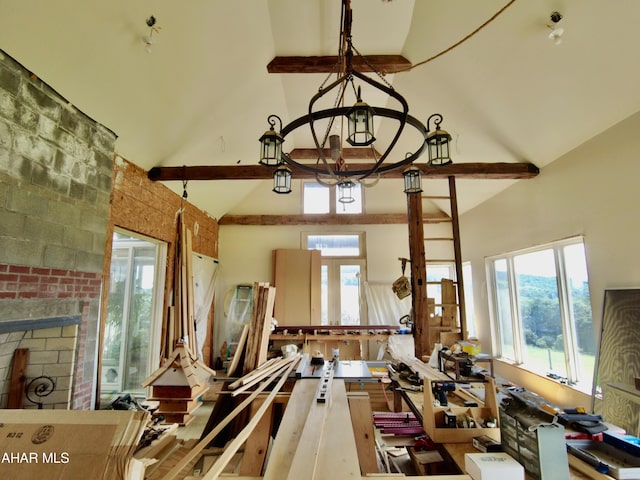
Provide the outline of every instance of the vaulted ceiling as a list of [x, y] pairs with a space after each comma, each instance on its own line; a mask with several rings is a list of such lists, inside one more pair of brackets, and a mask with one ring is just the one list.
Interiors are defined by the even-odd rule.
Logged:
[[[78, 109], [117, 133], [116, 153], [147, 170], [155, 166], [252, 165], [258, 161], [258, 139], [267, 128], [267, 115], [277, 113], [286, 123], [306, 113], [308, 101], [328, 74], [292, 73], [268, 73], [267, 66], [275, 57], [336, 55], [339, 43], [341, 0], [135, 0], [86, 1], [0, 0], [0, 48], [50, 85]], [[413, 116], [423, 121], [435, 111], [444, 115], [443, 126], [453, 135], [453, 159], [455, 163], [494, 162], [530, 162], [541, 168], [582, 143], [640, 109], [640, 63], [638, 59], [640, 2], [629, 0], [606, 2], [599, 0], [450, 0], [352, 0], [354, 45], [364, 55], [402, 55], [415, 67], [408, 71], [383, 77], [407, 99]], [[266, 180], [236, 180], [232, 181], [194, 181], [189, 184], [189, 200], [217, 218], [231, 211]], [[470, 180], [457, 192], [462, 213], [512, 184], [515, 180]], [[557, 25], [565, 29], [560, 46], [548, 38], [553, 10], [564, 16]], [[287, 137], [286, 150], [313, 147], [307, 134]], [[150, 54], [143, 39], [151, 33], [145, 21], [152, 15], [156, 20]], [[410, 143], [399, 142], [398, 153], [416, 150]], [[506, 9], [459, 45], [455, 46], [507, 5]], [[166, 182], [174, 190], [182, 192], [182, 182]], [[420, 63], [454, 46], [449, 52], [424, 64]], [[384, 139], [386, 125], [379, 126]]]

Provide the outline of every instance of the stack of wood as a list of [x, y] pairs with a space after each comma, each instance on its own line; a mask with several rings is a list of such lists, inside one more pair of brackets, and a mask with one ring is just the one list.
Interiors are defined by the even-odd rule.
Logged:
[[192, 354], [186, 344], [178, 344], [171, 355], [158, 370], [142, 382], [143, 387], [152, 387], [152, 397], [148, 399], [159, 402], [156, 414], [164, 416], [164, 423], [177, 423], [183, 425], [190, 423], [194, 418], [193, 413], [201, 404], [201, 397], [209, 387], [209, 380], [216, 372], [203, 364]]
[[[448, 345], [453, 341], [458, 341], [461, 339], [460, 326], [458, 320], [457, 285], [453, 280], [444, 278], [440, 280], [441, 292], [441, 304], [436, 304], [433, 298], [427, 298], [428, 307], [429, 325], [429, 345], [433, 346], [437, 343]], [[440, 315], [436, 314], [436, 307], [441, 307]]]
[[274, 309], [276, 289], [268, 283], [255, 283], [253, 287], [253, 302], [251, 323], [244, 326], [234, 355], [228, 369], [228, 376], [236, 376], [240, 374], [246, 374], [258, 368], [267, 360], [268, 346]]
[[169, 357], [178, 342], [185, 342], [191, 352], [197, 352], [197, 347], [194, 318], [195, 313], [194, 298], [194, 285], [192, 251], [192, 231], [187, 229], [184, 221], [183, 214], [179, 214], [174, 265], [174, 271], [173, 306], [169, 308], [168, 322], [164, 326], [162, 344], [164, 357]]

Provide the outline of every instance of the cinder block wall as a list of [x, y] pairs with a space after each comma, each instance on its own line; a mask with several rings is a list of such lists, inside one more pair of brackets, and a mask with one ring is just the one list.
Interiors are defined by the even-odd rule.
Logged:
[[[69, 278], [82, 279], [84, 275], [100, 280], [103, 268], [116, 135], [76, 109], [43, 81], [4, 52], [0, 57], [0, 266], [6, 269], [0, 271], [0, 322], [52, 317], [71, 314], [82, 315], [75, 352], [76, 362], [75, 376], [72, 387], [73, 408], [91, 409], [96, 357], [100, 295], [74, 290], [66, 294], [49, 290], [53, 286], [25, 274], [15, 278], [16, 272], [28, 269], [52, 269], [70, 272]], [[8, 373], [9, 344], [0, 349], [0, 393], [5, 392]], [[18, 333], [11, 335], [14, 344]]]

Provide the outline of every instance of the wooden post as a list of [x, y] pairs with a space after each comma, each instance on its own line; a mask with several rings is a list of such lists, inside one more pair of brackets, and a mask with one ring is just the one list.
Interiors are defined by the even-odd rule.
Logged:
[[411, 285], [413, 318], [414, 326], [413, 331], [415, 351], [415, 355], [419, 360], [424, 355], [430, 355], [432, 347], [429, 343], [429, 329], [427, 299], [426, 266], [424, 243], [424, 232], [422, 216], [422, 199], [420, 193], [407, 194], [409, 238], [409, 247], [411, 263]]

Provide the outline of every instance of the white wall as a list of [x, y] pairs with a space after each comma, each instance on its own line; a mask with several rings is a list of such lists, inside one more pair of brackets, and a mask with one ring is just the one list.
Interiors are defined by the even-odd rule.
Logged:
[[[533, 246], [580, 234], [584, 235], [585, 241], [596, 339], [600, 330], [604, 289], [640, 287], [640, 173], [640, 114], [635, 114], [545, 167], [536, 179], [520, 181], [500, 194], [461, 216], [460, 223], [463, 260], [472, 262], [476, 322], [478, 334], [484, 351], [489, 351], [491, 344], [485, 270], [485, 257]], [[497, 371], [509, 379], [564, 406], [575, 405], [590, 406], [590, 398], [576, 394], [570, 389], [510, 366], [499, 364]]]

